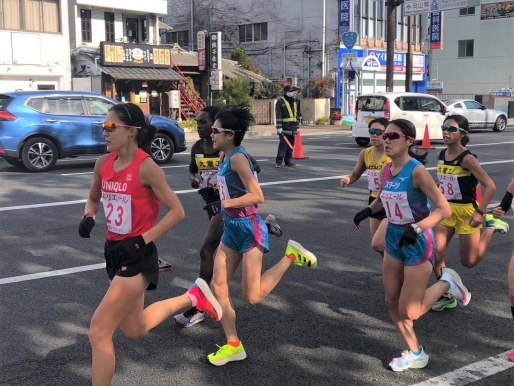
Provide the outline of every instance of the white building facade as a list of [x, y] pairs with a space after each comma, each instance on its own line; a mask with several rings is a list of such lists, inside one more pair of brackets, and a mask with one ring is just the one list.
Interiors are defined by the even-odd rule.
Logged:
[[70, 70], [68, 10], [68, 0], [0, 0], [0, 64], [0, 92], [20, 90], [28, 91], [33, 90], [70, 90]]
[[444, 49], [431, 51], [430, 68], [430, 79], [443, 81], [443, 94], [459, 94], [482, 95], [490, 94], [493, 89], [514, 88], [514, 51], [512, 45], [512, 38], [514, 34], [514, 5], [506, 9], [513, 2], [486, 3], [484, 0], [482, 5], [444, 12]]
[[88, 88], [84, 82], [92, 82], [88, 87], [95, 92], [101, 93], [101, 73], [96, 63], [100, 54], [100, 42], [125, 43], [160, 44], [159, 23], [158, 16], [167, 13], [167, 0], [148, 0], [144, 2], [133, 0], [71, 0], [68, 15], [70, 27], [70, 44], [72, 59], [72, 78], [76, 88]]

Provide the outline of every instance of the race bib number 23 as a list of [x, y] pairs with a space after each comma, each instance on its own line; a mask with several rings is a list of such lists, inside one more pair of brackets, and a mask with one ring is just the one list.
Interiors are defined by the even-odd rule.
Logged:
[[107, 192], [102, 192], [102, 200], [104, 208], [106, 223], [108, 230], [114, 233], [125, 235], [131, 232], [132, 221], [131, 216], [131, 195]]

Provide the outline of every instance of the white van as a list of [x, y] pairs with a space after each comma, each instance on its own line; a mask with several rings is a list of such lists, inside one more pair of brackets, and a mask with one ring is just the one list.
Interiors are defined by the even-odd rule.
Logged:
[[367, 146], [369, 142], [368, 123], [374, 119], [380, 117], [384, 117], [389, 120], [398, 119], [406, 119], [410, 121], [415, 125], [417, 133], [416, 140], [422, 140], [424, 135], [426, 124], [428, 127], [430, 140], [442, 140], [442, 132], [441, 127], [447, 114], [448, 109], [440, 100], [429, 94], [399, 92], [395, 93], [375, 93], [362, 95], [357, 98], [354, 115], [354, 122], [352, 128], [352, 134], [359, 146]]

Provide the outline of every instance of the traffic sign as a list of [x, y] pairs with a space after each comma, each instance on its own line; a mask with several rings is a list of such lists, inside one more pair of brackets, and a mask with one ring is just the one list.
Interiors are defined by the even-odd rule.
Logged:
[[443, 81], [429, 81], [427, 84], [427, 90], [429, 94], [439, 94], [443, 92]]
[[343, 54], [342, 57], [344, 62], [358, 62], [357, 53], [345, 53], [347, 54]]
[[351, 50], [355, 45], [359, 36], [357, 32], [349, 31], [350, 32], [346, 32], [341, 35], [343, 45], [348, 49]]
[[404, 12], [405, 16], [428, 13], [438, 12], [453, 9], [465, 8], [468, 7], [468, 0], [405, 0], [404, 5]]

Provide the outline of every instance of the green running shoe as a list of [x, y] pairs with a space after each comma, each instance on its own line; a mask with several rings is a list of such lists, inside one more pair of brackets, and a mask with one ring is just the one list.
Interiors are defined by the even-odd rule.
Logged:
[[289, 240], [286, 250], [285, 254], [290, 258], [294, 256], [295, 258], [294, 264], [300, 266], [306, 266], [314, 270], [317, 266], [317, 259], [315, 255], [311, 252], [306, 249], [300, 244], [292, 240]]
[[458, 303], [456, 299], [447, 294], [444, 294], [432, 307], [433, 312], [434, 311], [442, 311], [447, 308], [452, 309], [456, 307]]
[[208, 354], [208, 359], [210, 363], [216, 366], [220, 366], [224, 365], [229, 362], [234, 361], [240, 361], [246, 359], [247, 356], [241, 341], [237, 348], [232, 346], [228, 344], [221, 346], [216, 345], [219, 349], [214, 353]]
[[487, 214], [486, 216], [485, 214], [486, 225], [486, 229], [494, 229], [494, 233], [499, 232], [500, 234], [504, 234], [508, 232], [509, 231], [509, 227], [508, 223], [496, 218], [494, 218], [492, 214]]

